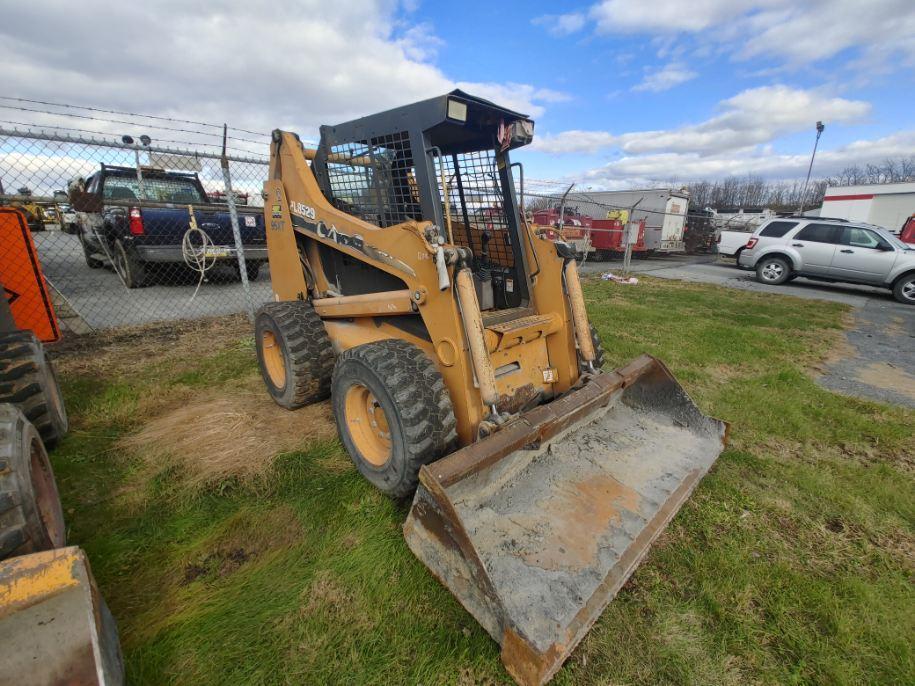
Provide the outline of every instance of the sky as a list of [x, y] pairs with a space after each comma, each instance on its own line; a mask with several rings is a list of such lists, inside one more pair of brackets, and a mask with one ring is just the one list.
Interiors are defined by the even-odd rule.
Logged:
[[[848, 166], [915, 154], [915, 2], [908, 0], [611, 0], [578, 3], [512, 2], [353, 1], [151, 0], [141, 3], [81, 0], [78, 10], [48, 0], [0, 1], [4, 21], [0, 27], [0, 124], [73, 125], [71, 120], [12, 107], [78, 112], [12, 101], [21, 98], [219, 123], [259, 132], [285, 127], [313, 139], [320, 124], [331, 124], [447, 92], [456, 87], [528, 114], [536, 121], [534, 144], [513, 154], [532, 178], [603, 188], [643, 187], [751, 174], [774, 180], [804, 178], [819, 119], [825, 123], [813, 176], [831, 175]], [[135, 126], [82, 118], [79, 128], [110, 133], [144, 133]], [[194, 134], [148, 129], [152, 139], [201, 140]], [[266, 144], [237, 141], [241, 149], [266, 152]]]

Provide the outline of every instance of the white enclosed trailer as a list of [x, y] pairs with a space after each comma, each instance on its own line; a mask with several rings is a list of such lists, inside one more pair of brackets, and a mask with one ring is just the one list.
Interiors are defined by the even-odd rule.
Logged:
[[685, 250], [684, 235], [689, 199], [688, 190], [684, 189], [649, 189], [618, 191], [571, 192], [567, 197], [566, 204], [577, 208], [580, 213], [597, 219], [607, 218], [607, 212], [613, 209], [629, 209], [638, 202], [631, 221], [638, 222], [645, 219], [645, 243], [648, 251], [671, 252], [681, 252]]
[[846, 219], [850, 221], [864, 222], [880, 226], [894, 233], [898, 233], [908, 218], [915, 213], [915, 182], [827, 187], [819, 216]]

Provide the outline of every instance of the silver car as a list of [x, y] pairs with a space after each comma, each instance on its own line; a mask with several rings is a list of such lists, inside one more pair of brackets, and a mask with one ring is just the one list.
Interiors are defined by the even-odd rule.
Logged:
[[884, 229], [872, 225], [847, 222], [843, 220], [806, 217], [791, 217], [769, 220], [753, 233], [739, 257], [738, 264], [741, 268], [755, 270], [759, 282], [773, 285], [782, 284], [798, 276], [830, 282], [844, 282], [884, 287], [892, 291], [897, 301], [915, 306], [915, 250]]

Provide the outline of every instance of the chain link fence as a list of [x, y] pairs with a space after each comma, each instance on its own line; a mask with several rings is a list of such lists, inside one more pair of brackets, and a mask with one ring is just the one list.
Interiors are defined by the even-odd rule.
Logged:
[[[0, 126], [0, 206], [15, 206], [25, 214], [48, 294], [64, 331], [83, 332], [127, 326], [253, 312], [272, 297], [261, 194], [268, 169], [267, 135], [235, 130], [263, 136], [263, 142], [222, 131], [223, 143], [203, 142], [168, 148], [169, 141], [112, 137], [78, 129], [39, 130]], [[714, 250], [714, 236], [706, 217], [688, 210], [688, 193], [670, 190], [612, 192], [587, 190], [569, 182], [528, 179], [522, 189], [520, 172], [515, 178], [528, 218], [536, 230], [556, 233], [550, 237], [570, 242], [583, 260], [603, 260], [688, 250], [690, 237], [701, 252]], [[6, 255], [0, 243], [0, 264], [8, 271], [21, 256]], [[247, 149], [226, 146], [225, 140], [234, 145], [250, 144]]]
[[[50, 298], [64, 331], [82, 333], [93, 330], [238, 313], [250, 314], [271, 296], [261, 193], [268, 169], [266, 156], [171, 148], [125, 137], [121, 140], [0, 128], [0, 206], [13, 206], [24, 212]], [[0, 244], [0, 264], [7, 273], [15, 269], [23, 257]]]

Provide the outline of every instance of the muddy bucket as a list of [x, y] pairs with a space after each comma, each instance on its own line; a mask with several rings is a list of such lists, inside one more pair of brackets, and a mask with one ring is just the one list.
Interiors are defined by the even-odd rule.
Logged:
[[616, 372], [600, 374], [580, 389], [525, 414], [495, 434], [422, 468], [419, 487], [403, 531], [409, 546], [500, 645], [503, 665], [520, 685], [541, 685], [552, 677], [643, 558], [655, 538], [676, 513], [725, 446], [727, 424], [703, 415], [661, 361], [644, 355]]
[[59, 686], [63, 685], [98, 686], [121, 686], [124, 682], [124, 670], [115, 622], [97, 588], [85, 553], [77, 547], [67, 547], [16, 557], [0, 563], [0, 685]]

